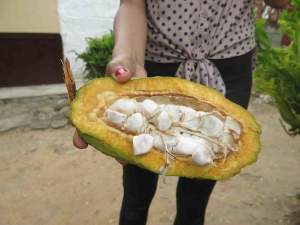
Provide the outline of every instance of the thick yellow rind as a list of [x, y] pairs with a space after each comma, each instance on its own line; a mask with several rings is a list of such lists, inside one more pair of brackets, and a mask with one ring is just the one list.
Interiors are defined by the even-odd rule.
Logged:
[[182, 94], [193, 97], [211, 104], [221, 111], [229, 115], [240, 122], [243, 127], [243, 133], [240, 139], [240, 151], [230, 154], [225, 162], [219, 161], [212, 165], [200, 167], [184, 161], [174, 160], [168, 169], [166, 175], [198, 178], [220, 180], [226, 179], [240, 172], [242, 168], [256, 161], [260, 148], [260, 136], [261, 130], [259, 125], [250, 113], [240, 106], [230, 101], [213, 89], [183, 79], [170, 77], [156, 77], [154, 78], [145, 78], [135, 79], [124, 84], [120, 84], [114, 81], [110, 78], [101, 78], [91, 81], [80, 89], [77, 93], [76, 98], [73, 102], [71, 108], [70, 118], [75, 127], [79, 130], [82, 136], [88, 143], [106, 154], [129, 162], [157, 173], [164, 167], [164, 155], [156, 150], [152, 149], [150, 153], [140, 156], [134, 156], [132, 152], [132, 138], [119, 130], [107, 126], [104, 122], [93, 120], [87, 115], [95, 108], [106, 105], [107, 101], [111, 101], [115, 98], [121, 95], [135, 94], [168, 93]]

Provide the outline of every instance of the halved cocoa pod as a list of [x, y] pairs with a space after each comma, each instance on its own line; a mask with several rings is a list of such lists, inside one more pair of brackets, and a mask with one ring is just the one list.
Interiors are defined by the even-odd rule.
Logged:
[[70, 117], [73, 124], [79, 131], [84, 140], [97, 149], [110, 156], [147, 169], [156, 173], [162, 173], [166, 175], [219, 180], [228, 178], [240, 172], [242, 168], [256, 161], [260, 148], [260, 139], [261, 129], [255, 119], [247, 110], [225, 98], [222, 94], [208, 87], [182, 79], [170, 77], [159, 77], [134, 79], [124, 84], [119, 84], [109, 77], [92, 80], [76, 93], [76, 98], [72, 103]]

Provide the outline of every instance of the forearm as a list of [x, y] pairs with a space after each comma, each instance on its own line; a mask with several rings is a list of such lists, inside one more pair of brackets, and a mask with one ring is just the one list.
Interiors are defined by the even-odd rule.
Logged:
[[145, 47], [146, 43], [147, 28], [145, 6], [145, 0], [123, 0], [117, 13], [115, 19], [114, 24], [115, 46], [113, 52], [113, 56], [121, 55], [125, 54], [130, 56], [133, 59], [139, 64], [143, 66], [144, 64]]

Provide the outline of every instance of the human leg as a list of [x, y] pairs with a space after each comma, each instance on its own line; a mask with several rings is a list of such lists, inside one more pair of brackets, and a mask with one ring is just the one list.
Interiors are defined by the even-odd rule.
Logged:
[[120, 217], [119, 225], [145, 225], [147, 220], [148, 210], [156, 190], [158, 178], [158, 175], [154, 173], [136, 166], [128, 164], [123, 167], [123, 184], [124, 192], [121, 210]]
[[182, 177], [178, 179], [176, 196], [177, 198], [177, 214], [175, 220], [174, 225], [204, 225], [205, 212], [208, 201], [211, 193], [214, 187], [216, 182], [212, 180], [191, 179]]

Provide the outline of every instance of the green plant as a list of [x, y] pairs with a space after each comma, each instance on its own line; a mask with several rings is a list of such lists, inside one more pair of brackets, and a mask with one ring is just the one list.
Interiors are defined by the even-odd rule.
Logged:
[[78, 58], [83, 60], [85, 64], [85, 71], [86, 75], [85, 78], [90, 79], [92, 79], [98, 77], [103, 77], [105, 74], [106, 65], [108, 64], [112, 57], [112, 52], [114, 44], [114, 40], [113, 33], [111, 32], [107, 34], [106, 34], [101, 37], [89, 38], [87, 40], [87, 47], [84, 53], [76, 54]]
[[[291, 41], [290, 46], [276, 48], [271, 46], [269, 38], [266, 34], [261, 34], [256, 36], [259, 43], [258, 45], [257, 62], [258, 65], [255, 71], [255, 76], [256, 86], [259, 91], [269, 94], [274, 98], [282, 118], [289, 126], [288, 128], [282, 123], [290, 135], [295, 135], [300, 134], [300, 0], [292, 0], [293, 10], [288, 11], [284, 11], [280, 18], [279, 23], [283, 33], [287, 34]], [[265, 25], [261, 19], [258, 23], [256, 28], [260, 28], [259, 32], [262, 32], [261, 28]]]
[[266, 49], [267, 48], [271, 48], [272, 43], [271, 42], [270, 38], [269, 38], [267, 33], [265, 32], [265, 28], [267, 21], [266, 19], [260, 18], [256, 20], [256, 26], [255, 31], [256, 37], [255, 35], [257, 46], [258, 51], [262, 51]]

